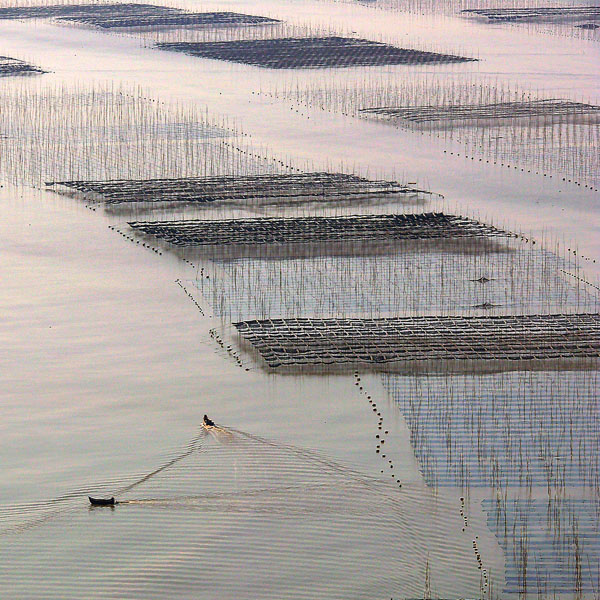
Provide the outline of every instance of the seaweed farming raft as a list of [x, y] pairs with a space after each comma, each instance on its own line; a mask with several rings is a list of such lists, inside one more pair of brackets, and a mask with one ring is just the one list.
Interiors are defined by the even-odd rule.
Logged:
[[464, 14], [471, 15], [487, 19], [491, 22], [514, 22], [518, 23], [527, 22], [564, 22], [584, 20], [600, 20], [600, 6], [594, 6], [568, 7], [564, 6], [562, 7], [501, 8], [466, 9], [462, 11]]
[[204, 58], [229, 61], [276, 69], [313, 68], [336, 68], [360, 66], [440, 64], [472, 61], [476, 59], [411, 49], [398, 48], [384, 43], [361, 39], [333, 36], [329, 37], [286, 38], [226, 41], [220, 42], [180, 42], [158, 43], [159, 48]]
[[392, 181], [374, 181], [353, 175], [317, 172], [317, 173], [254, 175], [244, 176], [215, 176], [199, 178], [187, 178], [132, 180], [88, 181], [63, 181], [46, 183], [50, 186], [60, 186], [86, 194], [95, 194], [110, 204], [140, 202], [192, 202], [197, 203], [220, 202], [246, 202], [257, 199], [264, 201], [269, 199], [276, 200], [285, 199], [296, 200], [321, 198], [327, 200], [352, 197], [359, 198], [367, 198], [388, 195], [414, 193], [419, 191]]
[[590, 104], [554, 99], [546, 99], [523, 102], [507, 102], [473, 105], [421, 106], [395, 107], [386, 106], [365, 108], [359, 109], [359, 113], [367, 116], [371, 115], [393, 119], [405, 120], [414, 123], [426, 123], [456, 121], [476, 121], [480, 120], [489, 121], [515, 119], [546, 119], [551, 121], [558, 120], [562, 122], [576, 122], [594, 117], [600, 118], [600, 106]]
[[132, 14], [117, 16], [107, 15], [97, 16], [89, 16], [63, 17], [63, 19], [105, 29], [161, 27], [185, 27], [189, 26], [206, 27], [236, 27], [276, 23], [280, 21], [266, 17], [229, 12], [189, 13], [175, 9], [165, 9], [164, 13], [152, 14]]
[[60, 21], [74, 22], [104, 29], [175, 27], [197, 26], [202, 27], [229, 27], [267, 24], [280, 22], [272, 18], [229, 12], [216, 12], [194, 13], [175, 8], [145, 4], [127, 3], [123, 4], [97, 4], [33, 6], [0, 8], [0, 19], [42, 19], [53, 18]]
[[383, 236], [386, 241], [426, 239], [438, 239], [472, 237], [506, 237], [512, 234], [468, 218], [440, 213], [418, 213], [414, 214], [380, 215], [364, 215], [341, 217], [260, 218], [254, 219], [162, 221], [128, 223], [132, 228], [179, 246], [243, 245], [248, 244], [252, 245], [343, 242], [355, 242], [368, 241]]
[[542, 315], [451, 317], [414, 317], [371, 319], [274, 319], [233, 323], [240, 335], [253, 345], [270, 368], [332, 365], [348, 363], [380, 364], [401, 361], [451, 360], [536, 360], [570, 358], [596, 358], [600, 356], [600, 314], [548, 314]]
[[45, 71], [24, 61], [4, 56], [0, 56], [0, 77], [6, 76], [38, 74], [44, 73]]
[[69, 4], [12, 6], [0, 8], [0, 19], [29, 19], [70, 18], [99, 17], [104, 16], [108, 17], [142, 15], [158, 15], [173, 14], [180, 11], [176, 9], [146, 4], [130, 3], [114, 4], [109, 3], [105, 4]]

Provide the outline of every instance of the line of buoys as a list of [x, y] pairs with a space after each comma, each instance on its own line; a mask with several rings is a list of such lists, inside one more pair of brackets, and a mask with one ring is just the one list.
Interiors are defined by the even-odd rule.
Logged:
[[177, 279], [176, 282], [186, 294], [192, 301], [197, 308], [203, 317], [205, 314], [201, 306], [200, 305], [193, 296], [182, 283], [181, 280]]
[[476, 559], [478, 564], [478, 568], [481, 572], [481, 575], [483, 580], [482, 591], [486, 593], [489, 583], [488, 574], [487, 569], [484, 568], [482, 558], [477, 544], [478, 536], [475, 536], [472, 542], [472, 545]]
[[[128, 235], [115, 227], [109, 225], [108, 228], [116, 232], [123, 237], [129, 241], [138, 245], [140, 245], [140, 241], [133, 237]], [[148, 244], [142, 242], [141, 245], [151, 251], [159, 255], [162, 255], [162, 252], [156, 248], [151, 246]]]
[[240, 354], [234, 350], [232, 344], [226, 344], [222, 338], [218, 333], [214, 327], [209, 332], [209, 336], [216, 342], [218, 346], [230, 356], [236, 363], [238, 367], [243, 368], [248, 372], [250, 369], [246, 367], [241, 359]]
[[468, 526], [468, 518], [466, 514], [465, 507], [465, 501], [464, 497], [461, 497], [460, 500], [461, 506], [460, 510], [460, 514], [463, 520], [463, 526], [462, 531], [464, 532], [465, 530]]
[[[359, 389], [359, 393], [366, 396], [367, 401], [378, 418], [378, 422], [377, 427], [379, 432], [383, 431], [383, 418], [380, 411], [378, 411], [377, 406], [371, 396], [366, 391], [362, 385], [360, 376], [358, 371], [354, 371], [355, 384]], [[387, 455], [382, 453], [383, 448], [382, 447], [386, 441], [383, 434], [379, 433], [375, 434], [376, 444], [375, 452], [380, 455], [382, 459], [386, 459]], [[390, 477], [397, 483], [399, 488], [401, 488], [402, 484], [393, 472]], [[393, 463], [391, 459], [388, 459], [388, 468], [393, 471], [394, 467]], [[389, 430], [385, 430], [385, 435], [389, 434]], [[379, 471], [383, 474], [384, 470]]]
[[561, 272], [572, 277], [577, 280], [598, 290], [600, 290], [600, 286], [595, 285], [583, 278], [567, 271], [562, 269], [560, 269]]

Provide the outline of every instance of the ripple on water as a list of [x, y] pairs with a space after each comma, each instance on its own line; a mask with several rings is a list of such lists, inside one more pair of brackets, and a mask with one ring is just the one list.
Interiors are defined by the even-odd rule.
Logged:
[[[71, 598], [76, 597], [162, 598], [169, 597], [280, 598], [370, 598], [386, 595], [416, 596], [423, 593], [426, 568], [433, 584], [452, 596], [477, 595], [480, 578], [468, 535], [457, 535], [462, 522], [455, 508], [422, 487], [406, 485], [400, 491], [392, 482], [371, 478], [317, 453], [234, 430], [217, 428], [205, 431], [152, 472], [95, 486], [98, 492], [116, 496], [120, 503], [116, 507], [88, 508], [85, 490], [77, 490], [56, 501], [10, 507], [11, 518], [4, 519], [0, 561], [6, 569], [3, 586], [15, 597]], [[30, 526], [18, 529], [18, 519]]]

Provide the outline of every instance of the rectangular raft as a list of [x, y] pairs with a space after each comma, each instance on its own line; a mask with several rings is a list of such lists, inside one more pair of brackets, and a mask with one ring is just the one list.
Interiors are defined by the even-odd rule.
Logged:
[[137, 180], [83, 181], [65, 181], [49, 182], [45, 185], [53, 187], [64, 187], [81, 193], [99, 195], [106, 203], [113, 204], [131, 202], [188, 202], [201, 203], [225, 201], [243, 202], [255, 199], [286, 199], [319, 198], [324, 200], [354, 197], [366, 198], [400, 194], [414, 193], [420, 191], [393, 181], [375, 181], [353, 175], [334, 173], [315, 172], [292, 174], [274, 174], [239, 176], [214, 176], [195, 178], [180, 178]]
[[511, 234], [468, 218], [440, 213], [417, 213], [413, 214], [363, 215], [338, 217], [263, 218], [251, 219], [201, 220], [138, 222], [129, 222], [130, 226], [139, 232], [154, 236], [176, 246], [251, 245], [288, 244], [334, 242], [364, 242], [376, 239], [386, 241], [428, 239], [450, 239], [470, 237], [507, 237]]
[[363, 39], [332, 36], [325, 37], [289, 38], [242, 40], [215, 42], [183, 42], [161, 43], [157, 45], [161, 49], [183, 53], [197, 57], [234, 62], [275, 69], [336, 68], [366, 66], [438, 64], [467, 62], [475, 59], [458, 56], [395, 47], [384, 43]]
[[568, 358], [594, 358], [600, 356], [600, 314], [553, 314], [506, 316], [440, 316], [369, 319], [273, 319], [238, 322], [234, 324], [240, 335], [257, 350], [268, 366], [275, 369], [284, 366], [312, 366], [351, 363], [388, 363], [398, 361], [452, 360], [536, 360]]

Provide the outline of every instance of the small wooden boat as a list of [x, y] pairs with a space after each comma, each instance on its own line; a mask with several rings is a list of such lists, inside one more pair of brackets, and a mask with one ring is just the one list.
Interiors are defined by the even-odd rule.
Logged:
[[113, 506], [116, 504], [114, 496], [108, 499], [100, 498], [95, 498], [87, 496], [92, 506]]

